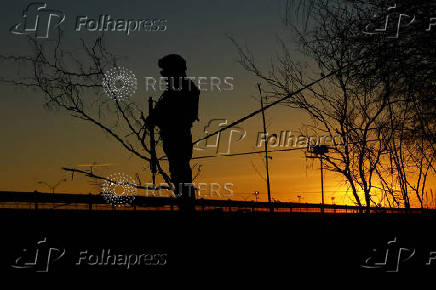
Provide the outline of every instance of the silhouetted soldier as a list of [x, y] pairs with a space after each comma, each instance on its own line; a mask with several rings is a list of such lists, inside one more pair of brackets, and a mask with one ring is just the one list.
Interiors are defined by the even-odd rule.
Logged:
[[198, 119], [198, 105], [200, 92], [198, 88], [194, 85], [192, 81], [186, 78], [186, 61], [179, 55], [175, 54], [171, 54], [164, 57], [158, 61], [158, 65], [161, 69], [161, 75], [168, 79], [167, 89], [162, 95], [155, 107], [145, 122], [158, 126], [160, 130], [160, 135], [163, 142], [163, 149], [169, 161], [169, 168], [171, 180], [175, 187], [175, 193], [178, 198], [181, 198], [181, 204], [184, 208], [191, 207], [192, 202], [195, 198], [195, 193], [192, 186], [192, 174], [190, 163], [193, 148], [191, 131], [192, 123]]

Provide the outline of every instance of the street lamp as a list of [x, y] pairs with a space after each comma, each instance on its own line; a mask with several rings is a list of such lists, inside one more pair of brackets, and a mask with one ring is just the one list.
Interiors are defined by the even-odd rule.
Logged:
[[331, 198], [333, 206], [335, 203], [334, 202], [335, 198], [333, 195]]
[[59, 186], [62, 182], [66, 182], [67, 181], [65, 178], [60, 180], [54, 185], [51, 185], [44, 181], [39, 181], [36, 183], [45, 185], [50, 188], [52, 194], [54, 194], [54, 192], [55, 188]]
[[257, 191], [256, 190], [253, 194], [255, 195], [255, 199], [257, 203], [258, 200], [259, 192]]

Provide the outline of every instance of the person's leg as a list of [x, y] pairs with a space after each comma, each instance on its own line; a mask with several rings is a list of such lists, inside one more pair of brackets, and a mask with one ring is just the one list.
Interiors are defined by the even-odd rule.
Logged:
[[184, 184], [184, 191], [183, 191], [186, 196], [187, 200], [195, 200], [195, 191], [193, 187], [192, 180], [192, 170], [190, 165], [190, 161], [192, 158], [192, 153], [193, 149], [192, 142], [192, 136], [190, 130], [184, 134], [181, 146], [184, 153], [180, 155], [181, 157], [180, 164], [181, 168], [180, 169], [180, 173], [182, 180]]
[[[163, 146], [163, 150], [165, 154], [167, 157], [169, 168], [170, 178], [171, 182], [174, 186], [174, 193], [177, 197], [178, 196], [177, 187], [175, 184], [175, 179], [176, 175], [175, 166], [176, 164], [172, 147], [173, 147], [173, 142], [170, 137], [166, 134], [164, 135], [161, 131], [161, 135]], [[171, 184], [168, 185], [171, 187]]]
[[178, 140], [177, 145], [175, 149], [173, 168], [174, 178], [175, 183], [179, 185], [178, 193], [180, 194], [181, 204], [183, 210], [190, 211], [194, 210], [195, 191], [193, 187], [192, 180], [192, 171], [190, 165], [190, 161], [192, 157], [192, 137], [189, 129], [179, 135], [177, 139]]
[[172, 135], [171, 138], [163, 138], [163, 147], [164, 151], [167, 156], [169, 164], [169, 168], [171, 180], [174, 186], [174, 192], [177, 198], [180, 198], [183, 204], [189, 203], [195, 199], [195, 192], [192, 183], [192, 171], [190, 165], [190, 160], [192, 157], [192, 137], [190, 132], [183, 134]]

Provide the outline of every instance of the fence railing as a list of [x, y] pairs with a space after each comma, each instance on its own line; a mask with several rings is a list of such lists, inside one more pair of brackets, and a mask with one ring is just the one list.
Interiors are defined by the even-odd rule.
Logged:
[[[122, 207], [117, 207], [107, 203], [102, 195], [90, 194], [75, 194], [28, 192], [14, 192], [0, 191], [0, 208], [25, 209], [37, 210], [48, 209], [98, 210], [166, 210], [173, 211], [178, 210], [178, 201], [176, 198], [164, 197], [153, 197], [137, 196], [131, 205]], [[196, 210], [202, 211], [215, 210], [229, 212], [266, 212], [271, 211], [277, 213], [296, 213], [300, 212], [309, 213], [358, 213], [365, 212], [367, 208], [361, 207], [344, 205], [303, 203], [281, 202], [263, 202], [245, 201], [197, 199], [195, 203]], [[370, 213], [436, 213], [435, 209], [415, 208], [407, 209], [401, 208], [371, 207]]]

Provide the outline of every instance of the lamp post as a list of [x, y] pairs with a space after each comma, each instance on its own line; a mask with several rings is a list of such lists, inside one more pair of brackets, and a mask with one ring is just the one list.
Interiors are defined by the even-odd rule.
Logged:
[[44, 181], [39, 181], [36, 183], [45, 185], [50, 188], [52, 194], [54, 194], [54, 192], [55, 188], [59, 186], [62, 182], [66, 182], [67, 181], [65, 178], [60, 180], [54, 185], [51, 185]]
[[253, 193], [255, 196], [256, 203], [258, 201], [259, 191], [256, 191]]

